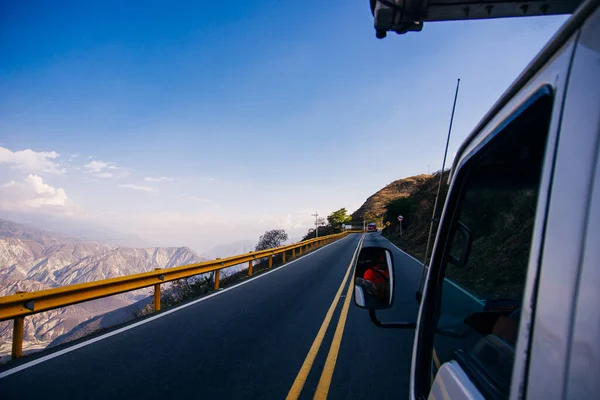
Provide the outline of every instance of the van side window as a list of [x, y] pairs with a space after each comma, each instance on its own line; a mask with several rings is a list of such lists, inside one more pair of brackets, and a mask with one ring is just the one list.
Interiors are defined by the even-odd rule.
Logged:
[[451, 221], [452, 227], [444, 249], [445, 262], [440, 271], [443, 276], [433, 351], [432, 374], [446, 361], [456, 360], [485, 396], [502, 398], [509, 395], [514, 355], [520, 319], [520, 311], [526, 278], [544, 156], [553, 100], [549, 94], [539, 98], [521, 111], [459, 170], [464, 181], [452, 190], [460, 190], [459, 200]]

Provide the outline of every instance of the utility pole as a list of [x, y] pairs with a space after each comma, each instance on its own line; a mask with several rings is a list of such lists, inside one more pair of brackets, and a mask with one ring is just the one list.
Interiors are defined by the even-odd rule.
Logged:
[[316, 236], [318, 239], [318, 213], [316, 210], [315, 214], [312, 214], [310, 215], [315, 217], [315, 222]]

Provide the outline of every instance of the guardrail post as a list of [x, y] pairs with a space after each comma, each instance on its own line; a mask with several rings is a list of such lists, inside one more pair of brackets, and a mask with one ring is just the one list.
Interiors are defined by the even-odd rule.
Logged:
[[285, 263], [286, 261], [286, 254], [285, 250], [282, 254], [282, 263]]
[[[214, 278], [213, 285], [213, 290], [216, 291], [219, 289], [220, 283], [220, 269], [214, 271], [213, 280]], [[218, 257], [214, 259], [217, 260], [219, 260], [222, 259]]]
[[269, 268], [272, 268], [273, 262], [273, 255], [270, 255], [269, 257], [268, 264]]
[[12, 359], [16, 359], [22, 357], [23, 338], [24, 332], [24, 317], [16, 317], [14, 319], [12, 343], [12, 350], [11, 355]]
[[299, 256], [303, 255], [302, 254], [302, 246], [301, 246], [297, 249], [299, 249]]
[[295, 259], [296, 254], [295, 253], [295, 248], [293, 248], [292, 251], [292, 259]]
[[[22, 353], [24, 330], [24, 317], [14, 317], [13, 322], [12, 348], [11, 355], [12, 359], [16, 359], [22, 357]], [[18, 291], [14, 294], [19, 294], [26, 293], [25, 291]]]
[[[154, 310], [156, 311], [160, 311], [161, 307], [161, 298], [160, 283], [154, 285]], [[155, 270], [159, 270], [162, 268], [155, 268]]]
[[252, 276], [253, 272], [253, 260], [250, 260], [248, 266], [248, 276]]
[[215, 272], [214, 279], [214, 289], [215, 291], [219, 289], [220, 281], [220, 270], [216, 270]]

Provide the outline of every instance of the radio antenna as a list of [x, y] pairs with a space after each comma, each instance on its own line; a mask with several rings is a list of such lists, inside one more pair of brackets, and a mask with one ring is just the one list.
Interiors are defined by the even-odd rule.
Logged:
[[421, 290], [423, 283], [423, 279], [428, 269], [428, 257], [434, 223], [436, 222], [435, 217], [440, 193], [441, 189], [449, 144], [455, 111], [456, 104], [460, 85], [460, 77], [457, 81], [457, 83], [449, 127], [441, 171], [439, 181], [436, 197], [434, 203], [433, 213], [429, 231], [424, 260], [417, 296], [417, 300], [420, 302], [422, 293]]

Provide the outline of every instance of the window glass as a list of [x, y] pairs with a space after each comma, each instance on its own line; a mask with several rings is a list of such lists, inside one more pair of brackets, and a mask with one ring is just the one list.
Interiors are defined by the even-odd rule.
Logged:
[[435, 337], [432, 369], [434, 374], [442, 363], [455, 359], [484, 394], [507, 396], [509, 392], [513, 361], [520, 319], [520, 312], [532, 240], [541, 172], [550, 116], [550, 102], [539, 101], [496, 137], [494, 142], [481, 152], [479, 159], [469, 168], [464, 182], [449, 238], [445, 247], [446, 261], [441, 270], [444, 275]]

